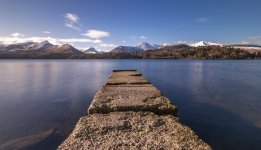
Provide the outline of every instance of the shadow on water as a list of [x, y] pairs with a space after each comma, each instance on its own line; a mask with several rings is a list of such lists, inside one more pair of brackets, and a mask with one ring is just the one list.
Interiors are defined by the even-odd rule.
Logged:
[[40, 141], [40, 142], [30, 146], [23, 149], [21, 150], [56, 150], [57, 145], [59, 145], [63, 142], [64, 138], [57, 134], [52, 134], [52, 135], [45, 139], [46, 140]]
[[182, 123], [187, 125], [195, 131], [199, 136], [201, 138], [206, 142], [210, 144], [214, 149], [235, 149], [239, 150], [248, 149], [256, 150], [260, 149], [261, 137], [261, 129], [256, 127], [252, 123], [241, 118], [237, 116], [230, 112], [218, 107], [206, 104], [200, 103], [191, 102], [186, 104], [186, 106], [183, 106], [179, 112], [179, 118]]

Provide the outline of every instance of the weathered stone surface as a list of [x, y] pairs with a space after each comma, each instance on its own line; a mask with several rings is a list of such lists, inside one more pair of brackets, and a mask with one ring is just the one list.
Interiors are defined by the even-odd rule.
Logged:
[[124, 70], [126, 71], [114, 70], [108, 81], [96, 94], [88, 110], [89, 116], [80, 119], [71, 135], [60, 145], [58, 149], [63, 150], [87, 150], [120, 149], [194, 149], [198, 150], [205, 149], [211, 149], [208, 145], [198, 138], [196, 134], [189, 128], [179, 122], [176, 116], [177, 108], [165, 97], [161, 95], [161, 92], [140, 75], [142, 74], [136, 70]]
[[88, 110], [89, 114], [98, 113], [107, 113], [117, 111], [148, 111], [153, 112], [159, 114], [170, 114], [175, 115], [177, 110], [177, 108], [173, 105], [170, 102], [166, 97], [162, 96], [161, 95], [160, 91], [152, 85], [151, 84], [148, 84], [144, 85], [131, 85], [109, 86], [105, 86], [100, 89], [95, 96]]
[[118, 149], [163, 149], [170, 150], [174, 149], [177, 150], [190, 149], [197, 150], [212, 149], [208, 145], [198, 138], [198, 136], [189, 128], [179, 123], [178, 118], [171, 115], [157, 115], [153, 113], [149, 112], [114, 112], [107, 114], [93, 114], [86, 117], [81, 118], [75, 128], [72, 134], [59, 146], [58, 150], [95, 150]]
[[125, 71], [115, 70], [117, 71], [113, 71], [113, 72], [110, 76], [106, 84], [107, 85], [114, 85], [131, 84], [150, 84], [150, 82], [149, 82], [142, 76], [141, 76], [142, 74], [138, 71], [132, 70], [134, 71], [128, 70], [130, 71]]

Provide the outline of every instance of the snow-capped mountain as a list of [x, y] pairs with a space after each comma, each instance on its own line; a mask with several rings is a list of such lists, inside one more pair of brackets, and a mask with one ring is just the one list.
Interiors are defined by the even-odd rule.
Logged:
[[142, 49], [146, 51], [147, 50], [151, 50], [160, 48], [161, 46], [160, 45], [145, 43], [147, 42], [144, 42], [139, 45], [137, 47]]
[[42, 51], [49, 53], [83, 53], [69, 44], [65, 44], [63, 45], [59, 45], [59, 46], [57, 45], [50, 47]]
[[138, 47], [128, 46], [121, 46], [117, 47], [110, 52], [131, 52], [144, 51], [144, 50]]
[[222, 44], [209, 42], [201, 41], [193, 44], [191, 44], [189, 45], [195, 47], [206, 46], [222, 46]]
[[139, 45], [137, 46], [121, 46], [117, 47], [110, 52], [135, 52], [140, 51], [153, 50], [158, 49], [162, 47], [161, 45], [151, 44], [144, 42]]
[[33, 47], [29, 47], [32, 49], [37, 50], [42, 50], [47, 49], [53, 46], [55, 46], [47, 41], [41, 41], [43, 42], [36, 43], [33, 45], [31, 46]]
[[82, 52], [72, 46], [68, 44], [60, 45], [54, 45], [50, 43], [47, 41], [43, 41], [41, 42], [30, 42], [20, 43], [8, 45], [0, 45], [0, 51], [8, 52], [25, 51], [30, 50], [37, 51], [45, 53], [82, 53]]
[[98, 54], [102, 52], [100, 52], [94, 48], [92, 47], [88, 49], [83, 51], [85, 53], [94, 54]]
[[43, 50], [51, 47], [53, 46], [55, 45], [53, 45], [47, 41], [44, 41], [40, 42], [30, 42], [20, 43], [3, 46], [2, 44], [2, 47], [0, 49], [3, 51], [16, 51], [31, 50]]

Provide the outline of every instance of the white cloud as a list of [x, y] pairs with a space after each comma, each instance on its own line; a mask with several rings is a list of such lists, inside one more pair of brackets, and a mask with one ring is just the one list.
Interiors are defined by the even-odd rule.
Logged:
[[50, 34], [52, 32], [48, 31], [43, 31], [44, 34]]
[[240, 44], [251, 44], [247, 41], [241, 41]]
[[77, 15], [72, 13], [68, 13], [64, 15], [65, 19], [65, 26], [73, 29], [79, 31], [80, 29], [80, 22], [79, 24], [80, 17]]
[[241, 41], [241, 44], [254, 44], [261, 45], [261, 36], [257, 35], [258, 36], [250, 36], [245, 39], [246, 40]]
[[75, 30], [80, 31], [80, 27], [77, 26], [73, 24], [69, 23], [65, 23], [65, 26], [69, 28], [71, 28]]
[[178, 43], [176, 44], [187, 44], [189, 42], [180, 40], [176, 42]]
[[261, 40], [261, 36], [252, 36], [248, 37], [248, 39], [253, 40]]
[[102, 43], [100, 44], [99, 44], [95, 47], [97, 50], [104, 51], [108, 52], [117, 47], [117, 45], [113, 44]]
[[39, 42], [47, 40], [52, 43], [55, 44], [60, 44], [59, 41], [59, 39], [50, 37], [0, 37], [0, 43], [4, 44], [8, 44], [6, 45], [11, 44], [21, 43], [28, 42]]
[[202, 17], [197, 19], [196, 18], [196, 22], [203, 23], [208, 21], [208, 18]]
[[110, 35], [110, 33], [106, 31], [98, 30], [89, 30], [85, 33], [81, 35], [86, 36], [87, 36], [87, 37], [95, 39], [99, 39], [105, 37], [109, 37]]
[[142, 35], [138, 38], [143, 39], [147, 39], [147, 37]]
[[24, 34], [18, 33], [14, 33], [12, 34], [11, 35], [11, 36], [16, 37], [24, 37]]
[[92, 47], [77, 47], [78, 50], [84, 51]]
[[0, 37], [0, 43], [3, 44], [7, 44], [5, 45], [12, 44], [28, 42], [39, 42], [47, 40], [48, 41], [53, 44], [58, 45], [68, 43], [72, 44], [75, 43], [88, 43], [99, 44], [104, 43], [100, 40], [98, 39], [92, 40], [94, 39], [80, 38], [63, 38], [45, 37], [19, 37], [18, 34], [15, 34], [15, 36], [7, 37]]
[[130, 36], [130, 39], [135, 40], [143, 40], [147, 39], [147, 37], [143, 35], [139, 35], [141, 36]]
[[99, 44], [99, 47], [104, 48], [114, 48], [118, 46], [114, 44], [110, 44], [102, 43], [104, 44]]
[[70, 21], [75, 23], [79, 21], [81, 19], [75, 14], [71, 13], [67, 13], [67, 15], [66, 13], [64, 17]]
[[164, 44], [159, 44], [165, 46], [170, 46], [174, 44], [168, 43], [162, 43]]
[[60, 42], [67, 43], [92, 43], [97, 44], [102, 43], [102, 41], [97, 39], [95, 40], [90, 39], [86, 39], [82, 38], [84, 39], [78, 38], [70, 38], [68, 39], [59, 39]]

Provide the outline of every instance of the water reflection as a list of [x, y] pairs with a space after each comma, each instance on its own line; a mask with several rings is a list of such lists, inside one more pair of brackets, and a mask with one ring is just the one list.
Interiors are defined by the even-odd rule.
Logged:
[[[11, 142], [18, 141], [23, 137], [31, 138], [35, 136], [43, 136], [47, 133], [51, 134], [37, 144], [32, 143], [27, 149], [54, 149], [73, 128], [80, 116], [86, 115], [86, 110], [96, 92], [105, 82], [113, 69], [138, 69], [156, 86], [179, 107], [179, 114], [181, 121], [191, 127], [204, 139], [217, 149], [241, 149], [248, 148], [255, 149], [261, 146], [261, 133], [259, 128], [261, 125], [260, 107], [261, 87], [261, 72], [260, 61], [205, 61], [161, 60], [0, 60], [0, 145], [6, 144], [15, 145]], [[249, 134], [251, 134], [253, 140], [250, 140]], [[42, 145], [50, 145], [46, 148]]]
[[73, 127], [79, 117], [86, 114], [86, 110], [94, 94], [106, 79], [106, 74], [102, 70], [107, 71], [102, 67], [106, 67], [106, 65], [99, 65], [91, 66], [77, 62], [76, 64], [69, 61], [32, 61], [18, 61], [1, 61], [0, 66], [2, 70], [0, 73], [1, 78], [0, 85], [0, 103], [1, 101], [0, 110], [0, 143], [2, 144], [13, 145], [12, 140], [16, 141], [31, 134], [46, 133], [44, 132], [53, 129], [61, 136], [67, 135]]

